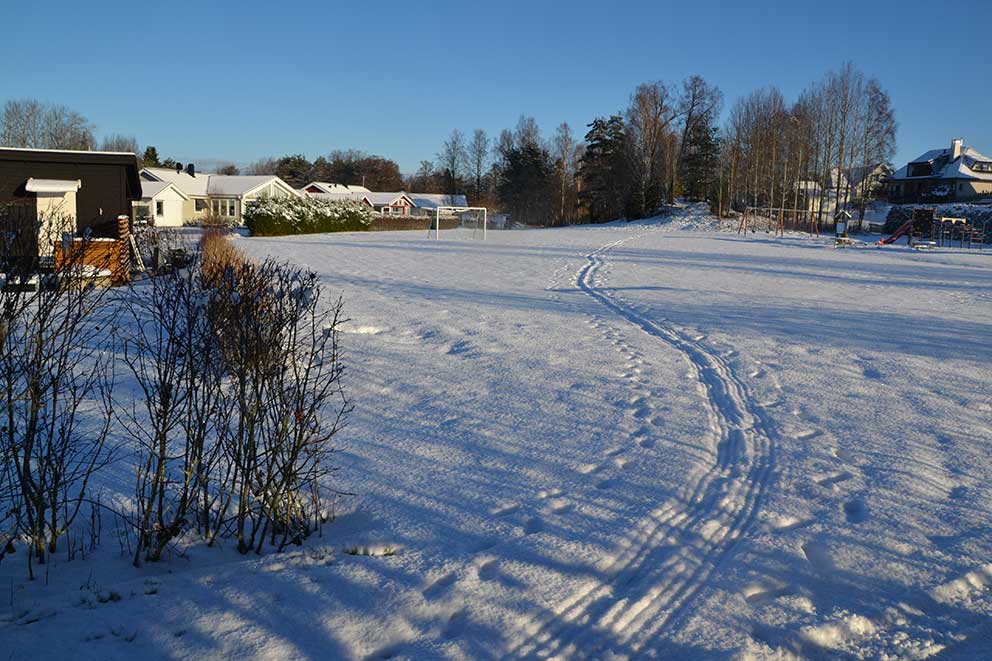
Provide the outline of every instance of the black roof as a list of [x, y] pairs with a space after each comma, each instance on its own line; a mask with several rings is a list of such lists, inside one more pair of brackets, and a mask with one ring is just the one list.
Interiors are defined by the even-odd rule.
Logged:
[[125, 167], [128, 198], [137, 200], [142, 198], [141, 187], [136, 157], [134, 153], [120, 152], [32, 149], [0, 147], [0, 161], [12, 161], [42, 163], [118, 165]]

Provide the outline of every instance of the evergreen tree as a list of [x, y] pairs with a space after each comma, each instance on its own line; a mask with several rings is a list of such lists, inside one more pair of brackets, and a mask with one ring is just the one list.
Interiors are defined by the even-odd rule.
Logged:
[[552, 219], [553, 205], [555, 197], [555, 171], [554, 164], [547, 150], [535, 141], [527, 141], [522, 144], [507, 148], [501, 155], [502, 159], [498, 171], [497, 193], [504, 208], [510, 212], [514, 222], [538, 225], [549, 225]]
[[579, 196], [593, 222], [601, 222], [615, 219], [623, 215], [627, 202], [629, 183], [625, 155], [626, 134], [623, 116], [613, 115], [607, 119], [597, 118], [588, 125], [590, 129], [585, 137], [586, 149], [580, 162], [579, 175], [582, 185], [582, 190]]
[[302, 154], [284, 156], [277, 161], [275, 174], [284, 181], [295, 188], [299, 188], [307, 184], [311, 179], [312, 163]]
[[713, 117], [708, 117], [692, 125], [687, 133], [680, 175], [684, 197], [696, 201], [709, 199], [713, 193], [720, 156], [720, 144], [717, 127]]
[[145, 150], [142, 159], [143, 167], [161, 167], [157, 150], [154, 146], [149, 145]]

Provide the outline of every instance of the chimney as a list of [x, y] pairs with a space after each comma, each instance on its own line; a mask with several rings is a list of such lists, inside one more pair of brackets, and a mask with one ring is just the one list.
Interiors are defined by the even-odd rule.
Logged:
[[189, 163], [188, 165], [187, 163], [186, 170], [187, 174], [191, 176], [191, 177], [195, 177], [195, 167], [193, 163]]
[[951, 142], [950, 156], [950, 160], [953, 161], [959, 158], [962, 154], [963, 140], [962, 138], [954, 138]]
[[176, 165], [176, 170], [177, 174], [182, 172], [183, 170], [183, 164], [177, 162]]

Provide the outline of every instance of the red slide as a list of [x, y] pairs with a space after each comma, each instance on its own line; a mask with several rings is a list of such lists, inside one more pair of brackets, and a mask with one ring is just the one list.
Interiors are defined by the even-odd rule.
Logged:
[[907, 233], [912, 231], [914, 220], [909, 220], [901, 226], [891, 235], [878, 241], [876, 245], [887, 245], [893, 243]]

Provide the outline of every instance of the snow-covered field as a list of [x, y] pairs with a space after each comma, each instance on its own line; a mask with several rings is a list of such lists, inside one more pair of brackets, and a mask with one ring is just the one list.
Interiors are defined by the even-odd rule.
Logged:
[[[245, 251], [306, 263], [346, 300], [347, 389], [357, 408], [339, 438], [337, 487], [357, 495], [339, 501], [336, 522], [295, 552], [257, 557], [193, 547], [187, 557], [133, 570], [107, 531], [98, 557], [51, 566], [48, 580], [27, 584], [19, 557], [0, 564], [0, 656], [12, 658], [529, 658], [922, 657], [975, 658], [992, 654], [992, 254], [939, 251], [916, 254], [903, 246], [834, 250], [827, 239], [727, 232], [698, 208], [657, 220], [565, 229], [491, 232], [485, 244], [461, 229], [430, 242], [420, 231], [236, 240]], [[131, 474], [119, 466], [119, 495], [129, 495]]]

